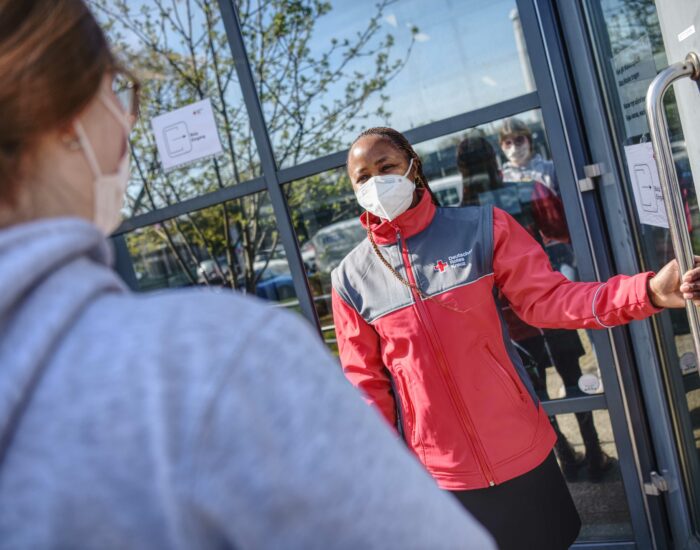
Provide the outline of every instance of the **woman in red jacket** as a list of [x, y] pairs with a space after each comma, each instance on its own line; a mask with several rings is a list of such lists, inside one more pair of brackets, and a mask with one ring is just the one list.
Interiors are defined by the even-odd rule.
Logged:
[[346, 376], [403, 436], [407, 444], [442, 488], [450, 491], [491, 531], [501, 548], [566, 548], [576, 539], [581, 522], [551, 450], [556, 436], [507, 333], [498, 302], [499, 291], [506, 297], [516, 314], [528, 324], [545, 328], [607, 328], [650, 316], [664, 307], [684, 307], [684, 299], [700, 300], [699, 267], [686, 274], [680, 287], [677, 263], [671, 262], [656, 275], [649, 273], [614, 277], [603, 283], [572, 282], [553, 270], [542, 248], [514, 219], [500, 209], [489, 207], [438, 208], [422, 171], [420, 159], [402, 134], [388, 128], [372, 128], [360, 134], [349, 151], [347, 169], [359, 203], [366, 211], [360, 217], [369, 237], [356, 247], [332, 273], [333, 310], [341, 362]]

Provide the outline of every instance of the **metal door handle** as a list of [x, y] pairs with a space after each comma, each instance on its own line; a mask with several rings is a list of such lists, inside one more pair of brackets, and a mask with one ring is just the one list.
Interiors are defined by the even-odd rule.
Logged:
[[[690, 52], [684, 62], [672, 64], [658, 74], [649, 86], [646, 96], [646, 112], [648, 120], [652, 145], [658, 167], [662, 192], [666, 209], [674, 252], [682, 274], [694, 266], [694, 254], [686, 221], [681, 192], [673, 160], [665, 112], [663, 106], [663, 99], [667, 90], [673, 82], [684, 77], [688, 77], [696, 81], [700, 80], [700, 58], [696, 52]], [[686, 301], [686, 307], [695, 349], [696, 362], [700, 361], [700, 313], [691, 301]]]

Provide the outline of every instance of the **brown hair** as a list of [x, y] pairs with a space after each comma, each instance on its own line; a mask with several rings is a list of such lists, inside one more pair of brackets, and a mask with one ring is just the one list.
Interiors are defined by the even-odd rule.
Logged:
[[528, 125], [519, 119], [512, 116], [504, 121], [499, 131], [499, 143], [502, 143], [508, 136], [526, 136], [532, 146], [532, 133]]
[[83, 0], [0, 0], [0, 73], [2, 80], [0, 90], [0, 201], [13, 202], [17, 192], [16, 186], [21, 179], [26, 159], [40, 137], [67, 124], [83, 110], [97, 93], [103, 77], [114, 65], [114, 60], [102, 31]]
[[423, 188], [428, 192], [434, 204], [439, 205], [438, 201], [429, 186], [426, 178], [423, 172], [422, 163], [420, 158], [404, 135], [394, 129], [386, 127], [373, 127], [362, 131], [352, 143], [351, 148], [362, 138], [367, 136], [374, 135], [379, 136], [389, 141], [398, 149], [406, 155], [407, 160], [413, 159], [413, 165], [416, 169], [418, 187]]

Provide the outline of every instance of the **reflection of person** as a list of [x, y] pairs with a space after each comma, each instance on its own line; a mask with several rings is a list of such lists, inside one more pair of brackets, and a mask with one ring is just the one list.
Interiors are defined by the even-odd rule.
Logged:
[[4, 81], [0, 96], [0, 259], [0, 366], [0, 546], [11, 548], [128, 548], [136, 546], [160, 548], [326, 548], [341, 545], [352, 548], [417, 547], [421, 548], [492, 547], [486, 532], [451, 498], [440, 491], [380, 419], [367, 408], [339, 374], [334, 361], [305, 322], [230, 292], [211, 293], [201, 289], [138, 297], [127, 290], [109, 266], [110, 249], [104, 235], [116, 227], [128, 177], [127, 136], [136, 111], [137, 85], [114, 62], [99, 28], [82, 0], [0, 0], [0, 67]]
[[[383, 414], [389, 423], [401, 428], [407, 444], [442, 488], [450, 491], [493, 533], [500, 548], [566, 548], [574, 541], [581, 523], [552, 451], [556, 436], [507, 334], [495, 297], [500, 289], [519, 316], [532, 325], [563, 328], [605, 328], [650, 316], [659, 306], [684, 307], [676, 262], [666, 265], [659, 274], [619, 275], [603, 283], [576, 283], [551, 270], [546, 254], [529, 233], [504, 211], [491, 207], [438, 208], [427, 184], [419, 158], [404, 136], [390, 128], [373, 128], [361, 133], [349, 150], [347, 169], [360, 205], [367, 211], [360, 216], [369, 237], [354, 249], [332, 273], [333, 310], [340, 357], [345, 374]], [[699, 269], [687, 274], [685, 279], [700, 279]]]
[[519, 182], [524, 181], [537, 181], [541, 183], [557, 195], [559, 194], [559, 186], [552, 160], [545, 160], [539, 153], [535, 153], [532, 134], [528, 126], [518, 118], [509, 118], [504, 121], [499, 133], [499, 143], [507, 161], [503, 166], [503, 181]]
[[539, 153], [535, 154], [532, 134], [528, 126], [518, 118], [509, 118], [504, 121], [499, 132], [499, 144], [508, 161], [503, 165], [502, 176], [503, 181], [515, 183], [519, 186], [544, 186], [557, 198], [552, 200], [558, 202], [558, 210], [562, 214], [558, 217], [559, 225], [565, 230], [565, 234], [551, 232], [542, 232], [543, 245], [549, 257], [553, 267], [572, 280], [576, 279], [573, 254], [563, 214], [563, 208], [559, 199], [559, 186], [553, 162], [542, 157]]
[[[482, 132], [471, 130], [457, 146], [457, 165], [463, 177], [465, 204], [482, 205], [495, 203], [503, 206], [549, 253], [552, 247], [548, 243], [567, 247], [571, 256], [569, 235], [560, 199], [536, 177], [528, 180], [504, 181], [501, 172], [493, 169], [498, 165], [495, 151]], [[503, 296], [500, 296], [503, 312], [512, 339], [519, 344], [518, 351], [528, 353], [528, 358], [537, 365], [537, 373], [532, 378], [535, 389], [542, 398], [547, 398], [546, 367], [554, 366], [568, 391], [578, 392], [578, 381], [582, 374], [578, 359], [586, 353], [576, 332], [556, 329], [537, 329], [524, 323], [516, 316]], [[576, 416], [586, 451], [585, 458], [574, 450], [559, 428], [556, 418], [550, 417], [557, 436], [556, 452], [566, 479], [570, 481], [576, 479], [579, 469], [586, 463], [590, 479], [598, 480], [614, 465], [609, 456], [602, 450], [591, 412], [576, 413]], [[501, 132], [501, 145], [517, 141], [518, 137], [527, 135], [521, 122], [510, 119], [503, 127], [507, 130]], [[475, 179], [489, 181], [489, 187], [480, 185], [477, 192], [468, 188]], [[556, 260], [563, 254], [548, 254], [552, 266], [557, 268]], [[511, 196], [515, 199], [506, 203], [501, 196]], [[529, 148], [529, 141], [520, 144]], [[554, 170], [547, 170], [553, 176]]]

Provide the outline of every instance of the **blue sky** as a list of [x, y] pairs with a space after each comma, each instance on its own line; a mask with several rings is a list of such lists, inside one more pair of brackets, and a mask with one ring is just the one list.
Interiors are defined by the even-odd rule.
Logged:
[[[386, 9], [377, 38], [382, 38], [390, 32], [396, 41], [393, 51], [394, 58], [402, 55], [410, 43], [412, 26], [417, 26], [420, 31], [407, 65], [383, 92], [391, 98], [384, 107], [392, 114], [388, 120], [369, 119], [363, 125], [389, 124], [401, 131], [511, 98], [527, 92], [516, 45], [511, 14], [515, 8], [515, 0], [398, 0]], [[332, 39], [352, 38], [356, 32], [364, 28], [372, 15], [376, 13], [375, 0], [333, 0], [331, 11], [316, 21], [310, 47], [313, 56], [317, 57], [330, 48]], [[371, 59], [366, 57], [351, 67], [362, 72], [372, 72]], [[128, 4], [136, 14], [143, 5], [153, 5], [149, 0], [130, 0]], [[342, 82], [323, 99], [327, 104], [342, 93]], [[328, 128], [340, 134], [348, 145], [354, 136], [340, 128]], [[367, 102], [363, 111], [371, 111], [380, 103], [377, 96]], [[201, 23], [202, 15], [193, 3], [195, 30]], [[124, 39], [135, 48], [138, 41], [127, 33]], [[175, 2], [184, 17], [183, 2]], [[233, 97], [240, 98], [239, 90], [231, 90]], [[320, 104], [311, 106], [313, 111], [318, 112]], [[170, 36], [171, 45], [176, 46], [177, 40]]]
[[[515, 7], [514, 0], [399, 0], [388, 8], [382, 22], [382, 35], [389, 32], [396, 38], [395, 53], [405, 51], [410, 39], [410, 26], [415, 25], [421, 30], [407, 66], [397, 78], [391, 82], [385, 92], [391, 98], [387, 106], [392, 115], [389, 123], [398, 129], [403, 130], [491, 104], [526, 93], [523, 74], [518, 56], [510, 13]], [[334, 1], [331, 12], [317, 21], [311, 51], [325, 51], [333, 37], [341, 39], [364, 27], [374, 10], [374, 0]]]

